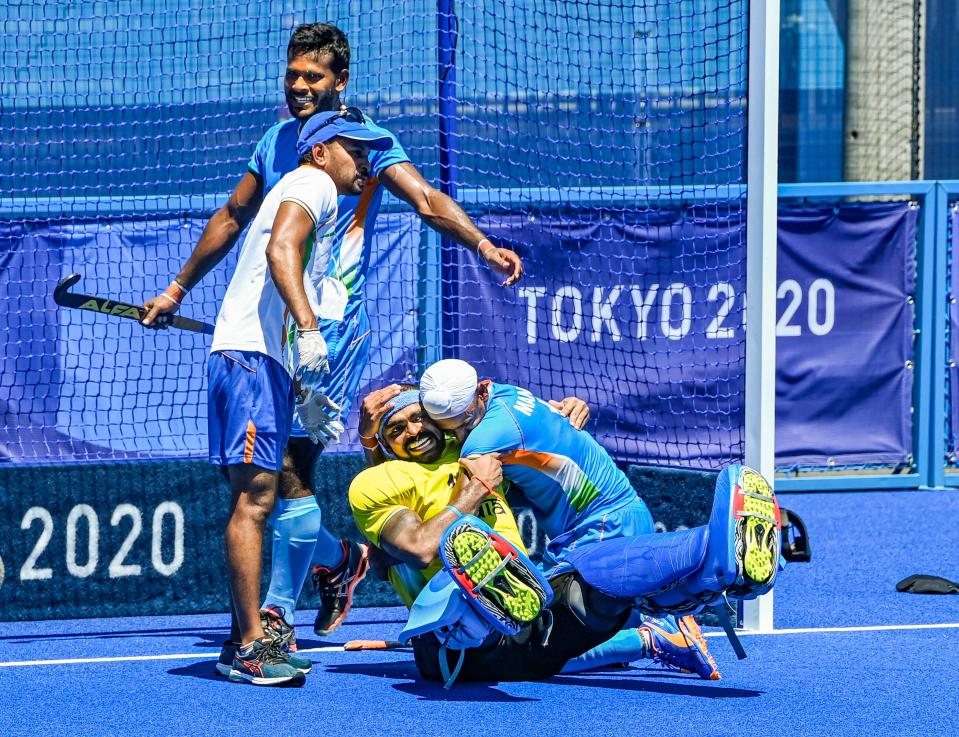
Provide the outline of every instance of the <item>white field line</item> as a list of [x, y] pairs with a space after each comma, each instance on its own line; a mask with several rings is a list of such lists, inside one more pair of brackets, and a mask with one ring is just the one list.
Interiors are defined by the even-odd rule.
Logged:
[[[60, 659], [0, 662], [0, 667], [59, 665], [168, 660], [202, 660], [218, 658], [219, 651], [207, 651], [200, 653], [170, 654], [89, 658]], [[944, 623], [938, 624], [897, 625], [780, 629], [768, 632], [737, 630], [739, 636], [811, 634], [861, 632], [949, 629], [959, 629], [959, 623]], [[343, 652], [342, 646], [326, 646], [299, 650], [298, 653]], [[705, 637], [725, 637], [725, 633], [721, 631], [704, 632]]]
[[[171, 660], [196, 660], [217, 659], [220, 651], [207, 651], [196, 653], [106, 657], [92, 658], [54, 659], [49, 660], [15, 661], [0, 662], [0, 667], [58, 665], [140, 661]], [[343, 648], [339, 646], [326, 646], [322, 647], [298, 650], [299, 653], [314, 652], [343, 652]]]
[[[932, 629], [946, 629], [959, 628], [959, 623], [941, 623], [937, 624], [895, 625], [810, 628], [778, 629], [771, 631], [735, 630], [739, 636], [771, 635], [808, 634], [829, 633], [862, 632], [883, 631], [898, 631]], [[722, 630], [703, 633], [705, 637], [726, 637]]]

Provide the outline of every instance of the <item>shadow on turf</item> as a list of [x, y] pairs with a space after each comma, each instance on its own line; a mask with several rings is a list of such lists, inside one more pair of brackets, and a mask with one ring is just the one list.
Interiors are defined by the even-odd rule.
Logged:
[[490, 684], [463, 683], [457, 684], [447, 691], [441, 684], [420, 679], [417, 669], [413, 661], [382, 661], [375, 663], [363, 663], [331, 664], [326, 667], [326, 672], [354, 675], [365, 675], [381, 678], [386, 677], [410, 682], [405, 683], [391, 684], [394, 689], [417, 697], [423, 701], [504, 703], [521, 702], [536, 702], [540, 699], [513, 696], [499, 691]]
[[[218, 682], [230, 685], [234, 685], [226, 677], [218, 675], [215, 671], [215, 661], [208, 660], [194, 663], [190, 665], [172, 669], [168, 671], [168, 674], [176, 676], [186, 676], [204, 680]], [[305, 684], [305, 679], [300, 679], [276, 686], [272, 686], [272, 688], [294, 688], [301, 687]], [[237, 685], [249, 685], [247, 684], [234, 684]]]
[[753, 698], [765, 695], [763, 691], [713, 685], [689, 677], [671, 673], [653, 674], [631, 669], [635, 676], [623, 678], [606, 671], [556, 676], [548, 681], [553, 684], [562, 685], [605, 688], [619, 690], [697, 697], [710, 699]]

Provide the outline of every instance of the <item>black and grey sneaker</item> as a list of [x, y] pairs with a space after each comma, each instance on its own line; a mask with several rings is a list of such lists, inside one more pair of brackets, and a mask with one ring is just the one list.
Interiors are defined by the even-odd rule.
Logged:
[[230, 640], [226, 640], [222, 645], [216, 666], [216, 672], [223, 676], [229, 676], [232, 670], [233, 662], [239, 644]]
[[286, 684], [295, 685], [304, 681], [306, 677], [290, 663], [289, 655], [285, 653], [276, 641], [265, 636], [252, 643], [248, 652], [243, 652], [243, 648], [238, 648], [235, 654], [229, 680], [236, 682], [248, 682], [254, 685], [275, 685]]
[[336, 629], [346, 617], [350, 609], [354, 590], [367, 573], [369, 566], [367, 545], [341, 539], [340, 543], [344, 552], [344, 557], [341, 563], [332, 569], [319, 566], [313, 566], [311, 579], [314, 587], [320, 595], [320, 605], [314, 624], [314, 631], [317, 635], [326, 636]]
[[261, 624], [266, 636], [274, 639], [277, 644], [289, 657], [290, 663], [301, 673], [305, 675], [312, 670], [312, 661], [296, 653], [297, 649], [295, 628], [285, 621], [285, 610], [281, 607], [270, 607], [264, 608], [260, 612]]

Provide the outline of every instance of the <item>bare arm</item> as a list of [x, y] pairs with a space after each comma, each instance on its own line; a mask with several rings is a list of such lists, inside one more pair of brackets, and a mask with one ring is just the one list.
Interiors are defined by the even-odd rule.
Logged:
[[316, 317], [309, 303], [303, 283], [303, 261], [306, 241], [314, 225], [312, 218], [300, 205], [288, 201], [281, 203], [274, 221], [270, 241], [266, 250], [267, 261], [279, 294], [288, 308], [298, 327], [303, 330], [317, 328]]
[[409, 162], [392, 165], [382, 172], [379, 179], [390, 192], [413, 207], [426, 224], [448, 239], [458, 243], [481, 256], [493, 270], [505, 277], [504, 286], [513, 285], [523, 275], [523, 264], [518, 255], [509, 249], [495, 247], [478, 228], [458, 204], [447, 195], [429, 185]]
[[[412, 509], [394, 515], [387, 524], [380, 536], [380, 547], [387, 553], [397, 559], [419, 568], [426, 568], [436, 559], [441, 539], [446, 530], [459, 516], [447, 507], [434, 517], [424, 522]], [[470, 466], [471, 477], [468, 481], [464, 474], [460, 474], [450, 504], [463, 514], [476, 514], [482, 503], [489, 495], [487, 484], [495, 488], [502, 482], [502, 468], [500, 462], [491, 454], [474, 459]]]
[[[237, 185], [226, 204], [214, 213], [208, 222], [190, 257], [174, 279], [186, 290], [191, 289], [230, 252], [242, 231], [254, 216], [262, 201], [262, 179], [248, 171]], [[158, 295], [143, 304], [149, 310], [142, 322], [151, 327], [160, 316], [176, 312], [179, 305], [171, 299]]]

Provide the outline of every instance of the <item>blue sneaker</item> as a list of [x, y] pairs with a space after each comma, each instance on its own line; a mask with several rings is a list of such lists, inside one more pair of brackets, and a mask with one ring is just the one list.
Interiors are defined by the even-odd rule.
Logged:
[[289, 662], [289, 657], [274, 640], [263, 637], [253, 642], [250, 651], [245, 654], [239, 647], [236, 652], [229, 678], [232, 682], [248, 682], [254, 685], [278, 685], [283, 684], [298, 685], [304, 682], [305, 676]]
[[778, 504], [770, 484], [755, 470], [737, 464], [728, 467], [722, 471], [717, 481], [709, 527], [709, 538], [702, 580], [714, 591], [726, 590], [729, 596], [738, 599], [753, 599], [769, 591], [773, 586], [778, 569], [781, 545], [781, 516]]
[[690, 615], [677, 620], [673, 617], [656, 618], [647, 616], [639, 629], [644, 629], [649, 633], [654, 660], [668, 666], [678, 668], [684, 672], [694, 673], [704, 680], [717, 680], [721, 677], [715, 661], [709, 652], [707, 644], [695, 619]]
[[285, 610], [281, 607], [266, 607], [260, 611], [261, 624], [266, 636], [273, 639], [287, 655], [290, 663], [302, 674], [308, 674], [312, 668], [312, 661], [306, 658], [296, 654], [297, 647], [295, 629], [285, 621]]

